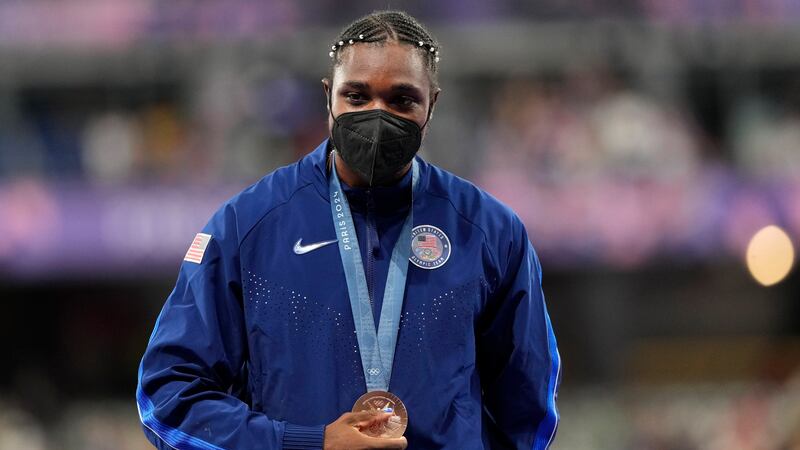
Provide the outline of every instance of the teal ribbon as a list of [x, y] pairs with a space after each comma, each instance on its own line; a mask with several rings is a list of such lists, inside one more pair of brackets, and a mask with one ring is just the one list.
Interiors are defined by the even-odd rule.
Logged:
[[329, 180], [330, 203], [334, 226], [337, 232], [338, 246], [347, 284], [350, 302], [364, 374], [368, 391], [380, 390], [387, 391], [390, 382], [404, 296], [411, 248], [411, 233], [413, 221], [413, 201], [419, 180], [419, 168], [416, 159], [412, 163], [412, 204], [392, 253], [384, 292], [379, 324], [376, 331], [360, 249], [349, 204], [343, 191], [336, 171], [335, 152], [331, 153], [332, 171]]

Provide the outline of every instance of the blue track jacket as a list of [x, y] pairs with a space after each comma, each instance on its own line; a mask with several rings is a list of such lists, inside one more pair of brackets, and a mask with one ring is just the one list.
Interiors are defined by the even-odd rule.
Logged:
[[[197, 251], [183, 261], [175, 288], [162, 309], [141, 362], [136, 397], [145, 435], [160, 449], [322, 449], [325, 426], [352, 408], [356, 399], [367, 392], [339, 250], [335, 243], [298, 255], [292, 250], [300, 238], [304, 245], [337, 239], [331, 215], [326, 165], [328, 141], [294, 165], [278, 169], [225, 203], [203, 229], [207, 243], [199, 259]], [[414, 200], [414, 226], [429, 225], [442, 231], [452, 246], [446, 263], [426, 270], [410, 263], [390, 388], [405, 403], [409, 416], [406, 435], [410, 449], [547, 449], [554, 437], [559, 419], [555, 401], [561, 376], [559, 354], [542, 293], [540, 264], [520, 219], [508, 208], [468, 182], [419, 159], [420, 185]], [[364, 258], [365, 265], [374, 264], [375, 281], [369, 291], [382, 293], [390, 253], [398, 234], [396, 222], [405, 216], [397, 210], [379, 211], [378, 220], [360, 209], [358, 200], [348, 191], [362, 253], [373, 252], [374, 259]]]

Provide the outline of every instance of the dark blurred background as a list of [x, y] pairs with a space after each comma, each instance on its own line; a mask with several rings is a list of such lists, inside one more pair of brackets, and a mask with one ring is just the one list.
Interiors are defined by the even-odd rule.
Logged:
[[564, 363], [558, 450], [762, 450], [800, 450], [800, 275], [791, 267], [800, 234], [800, 4], [797, 0], [452, 1], [312, 1], [0, 0], [0, 336], [5, 348], [0, 376], [0, 449], [147, 449], [139, 428], [134, 396], [138, 363], [163, 300], [171, 291], [183, 252], [219, 203], [275, 168], [301, 158], [326, 136], [325, 100], [319, 79], [327, 72], [329, 46], [341, 27], [376, 7], [405, 9], [429, 26], [442, 43], [441, 82], [443, 90], [422, 156], [472, 181], [513, 207], [524, 220], [544, 266], [544, 287]]

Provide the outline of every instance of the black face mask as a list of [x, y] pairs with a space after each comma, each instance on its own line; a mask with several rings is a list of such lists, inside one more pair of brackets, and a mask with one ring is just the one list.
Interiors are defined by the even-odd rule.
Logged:
[[380, 109], [342, 113], [337, 117], [333, 117], [334, 122], [331, 133], [332, 142], [346, 164], [371, 186], [392, 184], [398, 172], [412, 160], [421, 146], [422, 130], [430, 118], [430, 113], [422, 128], [415, 122]]

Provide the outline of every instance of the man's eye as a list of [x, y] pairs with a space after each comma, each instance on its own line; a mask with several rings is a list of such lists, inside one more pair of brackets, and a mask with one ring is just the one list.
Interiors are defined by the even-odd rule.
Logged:
[[360, 102], [364, 101], [364, 97], [361, 93], [352, 92], [345, 94], [345, 96], [349, 102]]
[[397, 99], [396, 103], [400, 106], [404, 108], [411, 108], [417, 103], [415, 98], [407, 96], [402, 96]]

